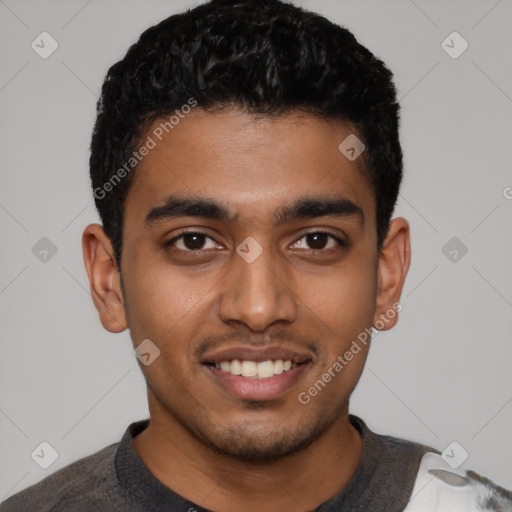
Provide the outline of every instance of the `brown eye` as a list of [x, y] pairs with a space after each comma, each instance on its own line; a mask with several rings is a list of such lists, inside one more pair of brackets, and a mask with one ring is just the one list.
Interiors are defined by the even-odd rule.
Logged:
[[329, 233], [325, 232], [313, 232], [307, 234], [303, 236], [295, 243], [293, 247], [300, 249], [313, 250], [322, 251], [322, 250], [335, 248], [337, 246], [345, 246], [344, 242], [340, 239]]
[[318, 250], [325, 248], [329, 240], [329, 236], [324, 233], [314, 233], [306, 236], [306, 240], [308, 245], [313, 249]]
[[183, 236], [183, 245], [188, 249], [193, 250], [197, 250], [202, 249], [205, 244], [206, 237], [204, 235], [196, 234], [188, 234]]
[[172, 246], [177, 249], [187, 252], [192, 252], [199, 251], [205, 249], [211, 249], [217, 246], [214, 240], [202, 233], [191, 232], [189, 233], [183, 233], [177, 237], [173, 239], [166, 244], [168, 246]]

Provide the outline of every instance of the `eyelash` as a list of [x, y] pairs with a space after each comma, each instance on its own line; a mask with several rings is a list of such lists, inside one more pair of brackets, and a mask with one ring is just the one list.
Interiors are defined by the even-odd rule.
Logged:
[[[175, 247], [171, 247], [179, 240], [181, 240], [188, 235], [198, 235], [206, 238], [216, 243], [217, 243], [212, 237], [199, 231], [186, 231], [164, 243], [165, 248], [171, 248], [177, 251], [191, 254], [200, 253], [205, 249], [199, 249], [195, 250], [189, 249], [179, 249]], [[317, 234], [326, 235], [337, 243], [340, 248], [347, 248], [347, 242], [327, 231], [320, 230], [309, 232], [304, 234], [294, 242], [294, 245], [308, 236]], [[310, 252], [326, 252], [333, 248], [323, 249], [309, 249]]]

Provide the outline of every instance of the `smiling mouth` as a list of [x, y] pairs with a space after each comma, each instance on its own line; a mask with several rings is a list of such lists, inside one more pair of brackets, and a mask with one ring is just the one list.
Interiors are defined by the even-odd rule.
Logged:
[[260, 347], [246, 345], [239, 345], [205, 353], [200, 362], [207, 373], [222, 390], [242, 401], [257, 401], [261, 402], [277, 400], [289, 391], [306, 375], [306, 371], [314, 362], [315, 354], [312, 350], [302, 347], [295, 347], [291, 348], [275, 345]]
[[232, 359], [234, 360], [227, 360], [216, 363], [207, 363], [221, 371], [232, 375], [244, 377], [250, 379], [265, 379], [280, 375], [293, 369], [302, 364], [306, 364], [306, 361], [301, 363], [294, 362], [290, 360], [281, 360], [283, 359], [261, 361], [261, 362], [246, 360]]
[[290, 390], [296, 385], [312, 362], [311, 359], [289, 352], [285, 354], [282, 350], [280, 354], [271, 355], [262, 353], [241, 355], [236, 356], [227, 354], [218, 355], [212, 360], [203, 362], [203, 366], [223, 390], [240, 400], [247, 401], [257, 401], [261, 402], [277, 400]]

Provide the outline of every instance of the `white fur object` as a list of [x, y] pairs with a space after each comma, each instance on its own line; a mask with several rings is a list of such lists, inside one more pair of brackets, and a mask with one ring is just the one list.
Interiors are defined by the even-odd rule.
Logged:
[[410, 500], [403, 512], [474, 512], [491, 511], [495, 512], [512, 511], [512, 498], [510, 492], [500, 488], [488, 480], [474, 473], [453, 469], [438, 454], [429, 452], [423, 455]]

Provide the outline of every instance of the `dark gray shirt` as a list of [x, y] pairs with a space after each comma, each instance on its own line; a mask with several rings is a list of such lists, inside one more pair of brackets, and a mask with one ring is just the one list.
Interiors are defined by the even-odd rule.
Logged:
[[[157, 480], [147, 468], [133, 446], [132, 439], [149, 425], [149, 419], [130, 424], [119, 443], [113, 444], [54, 473], [38, 483], [12, 496], [0, 506], [0, 512], [194, 512], [207, 512], [204, 508], [181, 497]], [[350, 421], [361, 434], [363, 441], [363, 450], [361, 462], [355, 474], [344, 489], [334, 497], [317, 508], [317, 512], [349, 511], [354, 512], [399, 512], [404, 510], [410, 500], [423, 455], [428, 452], [438, 453], [423, 445], [373, 433], [362, 420], [350, 415]]]

